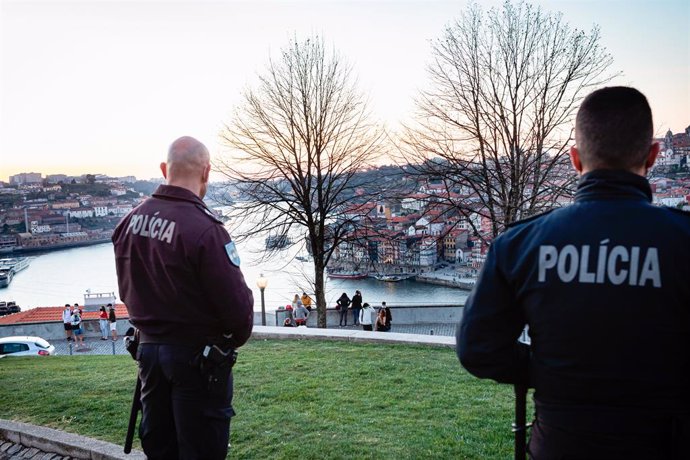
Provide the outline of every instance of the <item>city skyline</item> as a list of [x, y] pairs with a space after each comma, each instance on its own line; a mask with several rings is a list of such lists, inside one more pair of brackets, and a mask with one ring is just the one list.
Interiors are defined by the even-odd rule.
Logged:
[[[258, 74], [292, 37], [304, 38], [312, 34], [319, 34], [349, 62], [374, 115], [393, 132], [414, 113], [414, 94], [428, 82], [425, 66], [431, 56], [429, 41], [440, 37], [444, 27], [457, 17], [467, 2], [374, 1], [360, 2], [206, 2], [172, 1], [23, 2], [4, 0], [0, 1], [0, 37], [0, 181], [23, 172], [76, 175], [96, 172], [113, 176], [133, 175], [140, 179], [160, 178], [159, 166], [171, 141], [182, 135], [193, 135], [206, 143], [214, 156], [221, 150], [217, 135], [246, 87], [255, 85]], [[569, 0], [532, 2], [549, 11], [560, 11], [572, 27], [588, 31], [595, 22], [601, 27], [602, 43], [614, 57], [611, 70], [624, 72], [610, 84], [633, 85], [647, 95], [654, 113], [655, 135], [683, 131], [690, 122], [690, 9], [683, 1], [634, 2]], [[500, 6], [501, 2], [479, 2], [483, 7]]]

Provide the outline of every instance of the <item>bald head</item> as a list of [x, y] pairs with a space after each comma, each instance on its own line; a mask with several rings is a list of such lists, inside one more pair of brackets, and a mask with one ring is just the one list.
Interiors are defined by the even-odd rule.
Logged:
[[202, 198], [205, 193], [210, 169], [210, 155], [206, 147], [200, 141], [188, 136], [184, 136], [174, 141], [171, 145], [168, 152], [166, 163], [161, 163], [161, 169], [168, 184], [182, 187], [190, 190]]

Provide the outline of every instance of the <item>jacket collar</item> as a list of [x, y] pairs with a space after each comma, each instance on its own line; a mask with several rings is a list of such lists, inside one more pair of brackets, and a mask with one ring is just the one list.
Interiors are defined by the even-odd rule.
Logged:
[[634, 173], [622, 170], [594, 170], [582, 176], [579, 180], [575, 197], [575, 201], [600, 200], [600, 199], [615, 200], [643, 200], [648, 202], [652, 202], [652, 193], [651, 188], [647, 179]]
[[153, 196], [157, 198], [168, 199], [181, 200], [190, 202], [194, 204], [205, 206], [204, 202], [196, 195], [192, 192], [184, 188], [172, 185], [160, 184], [153, 194]]

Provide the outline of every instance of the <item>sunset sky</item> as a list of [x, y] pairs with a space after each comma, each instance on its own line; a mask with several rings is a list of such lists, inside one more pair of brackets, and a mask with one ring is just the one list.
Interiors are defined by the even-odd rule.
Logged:
[[[158, 163], [164, 159], [169, 142], [182, 135], [192, 135], [205, 142], [214, 155], [219, 151], [218, 132], [247, 86], [256, 84], [256, 76], [294, 35], [300, 38], [318, 33], [352, 65], [361, 90], [368, 96], [373, 114], [393, 130], [411, 115], [415, 93], [426, 84], [425, 66], [430, 57], [430, 40], [441, 36], [443, 27], [459, 15], [466, 1], [214, 1], [30, 1], [0, 0], [0, 181], [20, 172], [127, 175], [145, 179], [159, 176]], [[612, 70], [624, 72], [614, 83], [635, 86], [647, 95], [652, 106], [657, 134], [683, 131], [690, 123], [690, 7], [687, 0], [659, 1], [556, 0], [534, 2], [551, 11], [561, 11], [572, 27], [589, 30], [594, 23], [601, 25], [602, 43], [614, 57]], [[479, 1], [490, 7], [501, 3]]]

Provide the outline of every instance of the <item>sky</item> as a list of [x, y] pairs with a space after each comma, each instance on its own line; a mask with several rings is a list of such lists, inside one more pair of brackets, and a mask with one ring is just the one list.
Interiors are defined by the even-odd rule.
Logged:
[[[271, 56], [275, 57], [292, 37], [305, 38], [318, 33], [352, 65], [360, 90], [367, 96], [373, 116], [393, 131], [414, 112], [414, 97], [427, 83], [425, 66], [431, 57], [430, 44], [468, 3], [464, 1], [214, 1], [148, 1], [118, 0], [60, 1], [0, 0], [0, 181], [16, 173], [134, 175], [141, 179], [160, 178], [159, 163], [164, 160], [170, 142], [183, 135], [192, 135], [206, 144], [214, 157], [222, 150], [218, 134], [247, 88], [255, 85]], [[611, 70], [624, 73], [614, 83], [634, 86], [647, 95], [653, 110], [656, 135], [683, 131], [690, 123], [690, 3], [685, 0], [534, 0], [547, 11], [560, 11], [573, 28], [588, 30], [596, 23], [601, 27], [601, 42], [615, 59]], [[500, 2], [478, 1], [483, 6], [500, 6]]]

